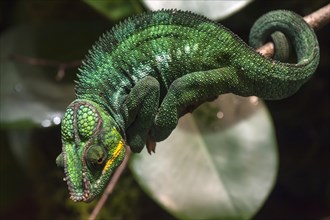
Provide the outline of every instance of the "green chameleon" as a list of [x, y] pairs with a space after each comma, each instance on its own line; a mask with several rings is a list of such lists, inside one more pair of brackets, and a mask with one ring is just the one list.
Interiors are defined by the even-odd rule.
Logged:
[[[155, 143], [166, 139], [177, 125], [179, 117], [195, 108], [201, 103], [211, 100], [224, 93], [232, 93], [243, 96], [253, 95], [266, 99], [282, 99], [295, 93], [311, 76], [317, 67], [319, 60], [319, 46], [314, 32], [299, 15], [289, 11], [277, 11], [271, 12], [258, 19], [251, 30], [249, 46], [229, 30], [219, 24], [204, 17], [188, 12], [173, 10], [163, 10], [155, 12], [149, 12], [126, 20], [101, 37], [92, 48], [81, 66], [76, 87], [76, 99], [67, 107], [62, 123], [62, 152], [56, 159], [57, 165], [64, 168], [65, 177], [72, 200], [88, 202], [101, 193], [110, 180], [113, 172], [121, 163], [124, 157], [126, 147], [130, 146], [131, 152], [139, 153], [146, 144], [150, 152], [155, 148]], [[286, 55], [287, 51], [281, 52], [290, 41], [296, 53], [297, 63], [285, 63], [264, 57], [252, 49], [262, 45], [271, 34], [279, 54]]]

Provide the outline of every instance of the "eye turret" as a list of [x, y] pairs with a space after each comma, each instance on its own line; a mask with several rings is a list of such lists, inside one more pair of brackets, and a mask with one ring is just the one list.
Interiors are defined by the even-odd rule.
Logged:
[[88, 164], [97, 165], [101, 165], [105, 162], [106, 158], [106, 154], [104, 148], [98, 145], [94, 145], [89, 148], [86, 153], [86, 162], [87, 160]]

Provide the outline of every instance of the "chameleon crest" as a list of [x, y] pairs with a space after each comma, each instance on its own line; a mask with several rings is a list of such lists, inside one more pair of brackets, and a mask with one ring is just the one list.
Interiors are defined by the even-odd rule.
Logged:
[[[288, 63], [264, 57], [256, 52], [225, 27], [206, 18], [192, 13], [173, 10], [162, 10], [155, 12], [150, 12], [128, 19], [101, 37], [92, 48], [81, 66], [76, 87], [76, 99], [68, 106], [62, 122], [62, 152], [56, 160], [58, 165], [64, 168], [65, 178], [73, 201], [89, 201], [101, 193], [116, 168], [123, 160], [126, 146], [129, 146], [132, 152], [139, 153], [147, 143], [148, 150], [153, 150], [155, 143], [166, 139], [176, 126], [180, 117], [191, 109], [206, 101], [225, 93], [233, 93], [243, 96], [256, 96], [266, 99], [282, 99], [294, 94], [313, 74], [319, 62], [319, 46], [314, 32], [299, 15], [289, 11], [275, 11], [268, 13], [257, 20], [250, 33], [250, 44], [254, 47], [260, 47], [271, 34], [274, 41], [277, 55], [284, 61], [288, 54], [289, 41], [294, 49], [297, 59], [297, 63]], [[285, 46], [280, 48], [279, 42]]]

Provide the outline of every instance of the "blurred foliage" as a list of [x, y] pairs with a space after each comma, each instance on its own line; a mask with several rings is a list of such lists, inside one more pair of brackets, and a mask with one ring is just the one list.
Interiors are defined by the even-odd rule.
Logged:
[[[329, 47], [330, 28], [324, 28], [317, 33], [321, 49], [321, 62], [315, 77], [294, 96], [282, 101], [266, 102], [273, 117], [279, 145], [279, 169], [278, 178], [274, 189], [266, 202], [253, 219], [322, 219], [329, 218], [330, 196], [329, 156], [330, 152], [329, 128], [330, 120], [329, 50], [324, 49]], [[0, 219], [86, 219], [96, 202], [88, 204], [77, 204], [69, 200], [65, 182], [61, 181], [64, 173], [56, 167], [54, 160], [60, 151], [60, 126], [26, 129], [26, 120], [11, 129], [0, 123], [0, 169], [1, 173], [0, 200]], [[29, 41], [34, 53], [21, 54], [53, 60], [66, 61], [73, 59], [81, 59], [91, 45], [105, 29], [109, 29], [120, 20], [132, 14], [147, 10], [143, 3], [131, 0], [127, 1], [64, 1], [0, 0], [0, 32], [2, 36], [21, 27], [48, 27], [48, 32], [40, 31], [34, 41]], [[128, 169], [123, 175], [99, 216], [102, 219], [174, 219], [170, 215], [151, 200], [141, 189], [132, 177]], [[291, 0], [282, 2], [272, 1], [255, 1], [238, 13], [221, 22], [244, 39], [246, 39], [251, 25], [261, 14], [274, 9], [289, 9], [301, 14], [307, 14], [328, 3], [324, 0], [310, 1]], [[35, 91], [36, 85], [45, 86], [44, 81], [60, 86], [71, 84], [77, 69], [67, 70], [63, 81], [58, 82], [54, 81], [57, 68], [41, 68], [48, 73], [42, 81], [38, 81], [40, 76], [22, 75], [31, 81], [36, 80], [31, 88], [37, 96], [33, 100], [40, 103], [40, 99], [47, 102], [48, 88], [44, 94]], [[38, 33], [31, 30], [24, 32], [16, 32], [17, 45], [0, 45], [1, 56], [5, 48], [20, 45], [29, 40], [29, 33]], [[22, 74], [26, 68], [30, 74], [34, 67], [21, 63], [11, 62], [10, 66]], [[92, 30], [75, 24], [87, 24], [83, 22], [100, 24], [100, 29]], [[54, 24], [61, 24], [62, 32], [50, 38]], [[79, 37], [71, 37], [71, 24], [75, 30], [86, 31]], [[1, 63], [0, 72], [2, 78], [5, 67]], [[24, 110], [19, 101], [13, 112], [20, 108]], [[1, 109], [3, 106], [4, 97], [1, 97]], [[1, 113], [1, 121], [7, 118]], [[104, 12], [97, 12], [98, 8]], [[68, 98], [74, 94], [68, 94]]]
[[143, 12], [143, 8], [140, 2], [135, 0], [118, 0], [104, 1], [84, 0], [84, 1], [100, 13], [104, 15], [110, 19], [114, 21], [118, 21], [133, 14], [137, 14]]
[[213, 20], [218, 20], [226, 18], [240, 10], [252, 2], [252, 0], [230, 1], [207, 1], [193, 0], [189, 0], [189, 3], [185, 0], [168, 1], [160, 0], [144, 0], [145, 5], [151, 10], [171, 9], [175, 8], [179, 10], [188, 11], [203, 15]]
[[146, 150], [139, 154], [133, 155], [130, 166], [139, 183], [151, 197], [155, 199], [159, 204], [179, 219], [250, 219], [259, 210], [273, 186], [276, 178], [278, 163], [277, 147], [270, 118], [264, 105], [257, 97], [241, 97], [226, 93], [213, 102], [205, 103], [193, 112], [182, 117], [178, 126], [166, 140], [157, 144], [156, 153], [150, 157]]

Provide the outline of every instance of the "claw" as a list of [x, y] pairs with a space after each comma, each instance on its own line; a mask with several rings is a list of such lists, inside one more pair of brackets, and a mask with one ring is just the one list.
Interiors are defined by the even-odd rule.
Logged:
[[152, 140], [150, 136], [148, 136], [146, 142], [146, 146], [149, 154], [152, 155], [150, 154], [155, 153], [156, 143], [156, 142]]

